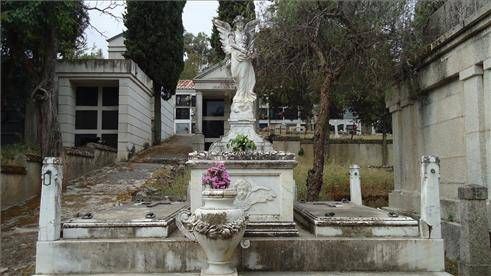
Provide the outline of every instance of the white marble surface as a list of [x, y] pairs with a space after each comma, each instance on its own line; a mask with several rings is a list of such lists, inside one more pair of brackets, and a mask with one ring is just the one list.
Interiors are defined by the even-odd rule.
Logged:
[[[272, 221], [293, 221], [293, 206], [295, 195], [295, 183], [293, 177], [293, 169], [296, 164], [294, 160], [279, 160], [275, 161], [267, 160], [230, 160], [224, 163], [230, 174], [233, 185], [237, 186], [238, 194], [235, 204], [245, 208], [251, 222]], [[191, 160], [187, 162], [191, 167], [191, 178], [189, 186], [189, 195], [191, 203], [191, 212], [202, 206], [201, 194], [202, 190], [201, 178], [203, 173], [209, 166], [213, 164], [205, 160]]]

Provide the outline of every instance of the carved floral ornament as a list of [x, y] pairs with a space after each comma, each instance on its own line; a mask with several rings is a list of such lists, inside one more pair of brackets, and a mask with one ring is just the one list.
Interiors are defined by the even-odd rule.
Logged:
[[[194, 233], [198, 233], [204, 235], [210, 239], [230, 239], [236, 234], [242, 231], [246, 226], [248, 218], [247, 216], [238, 219], [229, 223], [223, 224], [211, 224], [200, 219], [196, 216], [194, 214], [190, 216], [188, 213], [180, 213], [180, 219], [176, 220], [177, 225], [179, 228], [184, 227], [188, 230]], [[186, 235], [190, 240], [195, 240], [195, 237]]]

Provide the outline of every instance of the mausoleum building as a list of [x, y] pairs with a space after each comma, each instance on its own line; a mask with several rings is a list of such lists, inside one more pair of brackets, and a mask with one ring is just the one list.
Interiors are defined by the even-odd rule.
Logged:
[[[109, 47], [109, 59], [101, 59], [66, 61], [60, 61], [57, 65], [56, 70], [59, 93], [59, 119], [62, 136], [63, 146], [68, 147], [81, 146], [89, 142], [102, 141], [106, 144], [117, 149], [118, 155], [118, 160], [126, 160], [130, 152], [142, 150], [143, 148], [152, 144], [154, 117], [154, 101], [152, 80], [142, 71], [134, 61], [125, 58], [121, 55], [125, 51], [122, 34], [108, 39]], [[165, 101], [159, 98], [162, 102], [161, 107], [161, 138], [165, 139], [173, 135], [174, 100]]]
[[[458, 256], [458, 243], [460, 224], [458, 189], [464, 185], [473, 184], [487, 187], [489, 199], [491, 195], [491, 3], [484, 1], [469, 1], [465, 9], [454, 9], [451, 5], [457, 5], [459, 1], [448, 1], [431, 16], [429, 24], [434, 33], [435, 40], [430, 46], [432, 51], [425, 59], [418, 75], [420, 90], [418, 96], [406, 86], [398, 88], [394, 94], [387, 99], [387, 106], [392, 114], [394, 166], [394, 190], [389, 196], [390, 207], [417, 213], [420, 207], [420, 156], [429, 154], [438, 156], [440, 161], [440, 193], [442, 225], [443, 236], [445, 240], [447, 257], [455, 260]], [[488, 201], [487, 219], [491, 226], [491, 206]]]

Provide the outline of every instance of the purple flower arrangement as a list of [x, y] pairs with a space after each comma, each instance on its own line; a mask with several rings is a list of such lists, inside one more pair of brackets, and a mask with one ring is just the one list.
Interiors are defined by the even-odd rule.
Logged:
[[213, 189], [227, 189], [230, 185], [230, 176], [224, 164], [222, 163], [216, 163], [215, 165], [207, 169], [207, 171], [203, 174], [202, 179], [202, 184], [210, 186]]

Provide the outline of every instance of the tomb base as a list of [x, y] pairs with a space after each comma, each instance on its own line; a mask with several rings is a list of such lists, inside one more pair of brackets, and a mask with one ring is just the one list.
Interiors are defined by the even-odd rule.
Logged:
[[246, 236], [294, 236], [298, 235], [294, 220], [293, 209], [295, 194], [295, 183], [293, 177], [293, 169], [297, 163], [294, 159], [294, 155], [285, 153], [270, 153], [266, 154], [256, 153], [226, 153], [216, 154], [203, 152], [191, 154], [187, 164], [192, 172], [188, 190], [191, 208], [191, 212], [202, 206], [201, 192], [203, 188], [201, 179], [204, 172], [218, 161], [223, 162], [228, 170], [232, 181], [231, 186], [236, 188], [238, 194], [233, 204], [244, 209], [249, 218], [249, 223], [246, 230]]
[[304, 203], [295, 203], [295, 219], [316, 236], [333, 237], [419, 237], [419, 225], [417, 220], [409, 217], [365, 206], [357, 205], [350, 202], [308, 202]]

